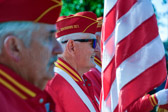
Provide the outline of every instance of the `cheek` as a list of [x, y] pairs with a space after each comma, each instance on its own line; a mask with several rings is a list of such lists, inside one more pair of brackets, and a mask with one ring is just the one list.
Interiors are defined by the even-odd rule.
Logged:
[[51, 56], [51, 52], [49, 51], [50, 50], [44, 47], [41, 47], [41, 49], [36, 51], [35, 56], [37, 57], [34, 57], [34, 60], [39, 63], [39, 66], [46, 66], [48, 63]]

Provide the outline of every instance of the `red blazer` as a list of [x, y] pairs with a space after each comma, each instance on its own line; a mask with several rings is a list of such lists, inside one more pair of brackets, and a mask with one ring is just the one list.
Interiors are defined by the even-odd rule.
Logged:
[[[55, 74], [54, 78], [50, 81], [48, 83], [46, 87], [46, 91], [52, 96], [54, 101], [55, 101], [56, 107], [56, 112], [90, 112], [90, 111], [86, 105], [82, 100], [74, 89], [68, 81], [63, 78], [60, 74], [56, 73]], [[60, 57], [57, 62], [56, 66], [67, 73], [66, 75], [69, 75], [82, 90], [88, 98], [92, 104], [96, 112], [100, 112], [99, 111], [98, 105], [94, 96], [94, 94], [91, 82], [86, 76], [83, 76], [83, 80], [76, 71], [68, 64], [63, 60]]]
[[150, 94], [143, 96], [145, 97], [140, 98], [131, 105], [129, 107], [127, 110], [127, 112], [151, 112], [149, 111], [153, 110], [154, 106], [156, 106], [158, 101], [157, 102], [156, 96], [152, 97], [152, 95], [148, 95]]
[[91, 80], [93, 87], [95, 96], [96, 96], [98, 100], [100, 99], [101, 85], [101, 73], [95, 68], [91, 68], [93, 69], [89, 69], [91, 70], [83, 75], [87, 75], [85, 76], [87, 77]]
[[45, 104], [48, 103], [51, 105], [52, 109], [49, 110], [54, 110], [55, 105], [51, 98], [47, 93], [47, 92], [39, 90], [39, 89], [27, 82], [20, 77], [13, 71], [3, 65], [0, 65], [0, 111], [3, 112], [46, 112]]

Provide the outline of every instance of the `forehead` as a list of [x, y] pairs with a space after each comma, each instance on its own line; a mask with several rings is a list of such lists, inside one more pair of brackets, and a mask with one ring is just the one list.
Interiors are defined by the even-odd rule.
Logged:
[[35, 30], [34, 29], [34, 34], [38, 36], [39, 35], [40, 36], [44, 36], [50, 34], [55, 34], [56, 30], [56, 29], [55, 25], [42, 24], [38, 24]]
[[54, 32], [52, 31], [56, 32], [56, 26], [54, 25], [44, 24], [40, 24], [40, 29], [44, 30], [44, 32], [52, 32], [50, 31]]
[[55, 37], [56, 28], [55, 25], [42, 24], [38, 24], [32, 33], [32, 38], [30, 39], [35, 40], [41, 40], [42, 41], [47, 38], [53, 36], [51, 37]]

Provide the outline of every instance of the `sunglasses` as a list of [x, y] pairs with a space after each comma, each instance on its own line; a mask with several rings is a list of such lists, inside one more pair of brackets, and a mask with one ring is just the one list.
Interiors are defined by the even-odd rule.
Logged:
[[[97, 40], [95, 39], [76, 39], [73, 41], [84, 42], [91, 42], [93, 50], [94, 49], [96, 48]], [[68, 41], [67, 39], [66, 41], [62, 41], [61, 43], [67, 43]]]

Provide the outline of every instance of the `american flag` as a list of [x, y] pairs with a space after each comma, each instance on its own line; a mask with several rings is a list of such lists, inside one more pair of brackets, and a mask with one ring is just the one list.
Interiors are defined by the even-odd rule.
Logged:
[[165, 55], [163, 44], [159, 36], [156, 18], [154, 12], [151, 2], [148, 0], [105, 0], [104, 9], [104, 15], [102, 31], [102, 40], [101, 44], [102, 48], [102, 82], [101, 107], [101, 112], [125, 112], [128, 106], [129, 106], [139, 98], [145, 95], [145, 94], [161, 84], [166, 78], [166, 66], [165, 59], [164, 55]]

